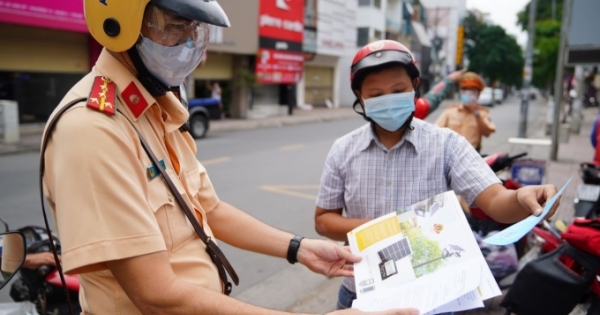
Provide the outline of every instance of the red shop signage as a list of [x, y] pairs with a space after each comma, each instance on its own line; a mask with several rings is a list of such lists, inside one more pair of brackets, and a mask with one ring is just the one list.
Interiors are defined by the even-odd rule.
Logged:
[[256, 66], [255, 71], [257, 83], [294, 84], [300, 81], [303, 69], [304, 54], [302, 53], [281, 51], [270, 49], [260, 48], [256, 60]]
[[304, 30], [304, 0], [261, 0], [259, 7], [259, 16], [258, 21], [259, 27], [260, 47], [264, 48], [294, 51], [302, 51], [303, 36]]
[[80, 32], [88, 32], [84, 17], [82, 0], [57, 0], [53, 1], [43, 0], [0, 0], [0, 22], [33, 26], [38, 27]]

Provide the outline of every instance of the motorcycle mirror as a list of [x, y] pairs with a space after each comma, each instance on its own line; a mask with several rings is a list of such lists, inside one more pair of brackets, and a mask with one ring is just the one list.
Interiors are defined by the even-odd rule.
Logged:
[[20, 232], [10, 232], [0, 233], [0, 289], [10, 282], [13, 277], [22, 266], [26, 258], [25, 236]]

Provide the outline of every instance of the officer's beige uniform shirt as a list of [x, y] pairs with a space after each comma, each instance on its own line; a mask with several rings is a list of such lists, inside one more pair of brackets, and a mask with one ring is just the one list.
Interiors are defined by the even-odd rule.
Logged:
[[479, 105], [477, 109], [479, 112], [479, 117], [476, 117], [472, 111], [462, 104], [447, 107], [436, 121], [435, 124], [440, 127], [446, 127], [465, 137], [467, 140], [474, 148], [479, 149], [481, 145], [481, 140], [482, 136], [489, 137], [496, 129], [496, 128], [489, 115], [489, 109]]
[[[206, 252], [205, 246], [198, 237], [160, 175], [150, 180], [146, 170], [151, 163], [128, 119], [133, 122], [159, 159], [164, 159], [168, 173], [190, 207], [197, 210], [207, 235], [212, 235], [205, 214], [214, 209], [219, 201], [204, 167], [196, 159], [196, 145], [189, 133], [181, 133], [178, 129], [187, 119], [189, 114], [172, 93], [157, 99], [153, 98], [124, 66], [104, 49], [92, 71], [71, 89], [61, 103], [59, 108], [74, 99], [89, 96], [95, 76], [109, 77], [116, 85], [117, 100], [116, 108], [123, 113], [112, 116], [86, 107], [85, 101], [67, 111], [58, 122], [46, 151], [45, 193], [54, 214], [61, 243], [63, 267], [66, 273], [79, 274], [81, 284], [80, 299], [85, 314], [140, 314], [107, 268], [105, 262], [163, 251], [167, 251], [173, 270], [180, 279], [221, 292], [222, 288], [217, 269]], [[180, 164], [180, 174], [175, 173], [164, 139], [172, 146]], [[148, 105], [137, 119], [129, 106], [139, 106], [145, 100]], [[123, 91], [129, 87], [130, 94], [125, 100]]]

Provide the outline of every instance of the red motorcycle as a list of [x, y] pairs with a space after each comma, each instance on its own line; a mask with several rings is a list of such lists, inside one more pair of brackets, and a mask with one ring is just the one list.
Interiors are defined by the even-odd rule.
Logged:
[[[486, 237], [498, 232], [506, 228], [511, 225], [497, 222], [485, 214], [480, 208], [473, 207], [468, 210], [467, 219], [484, 257], [494, 277], [501, 288], [508, 288], [514, 280], [519, 269], [524, 263], [523, 262], [527, 247], [527, 235], [516, 243], [505, 246], [491, 245], [481, 241]], [[509, 170], [515, 161], [527, 155], [526, 151], [514, 155], [510, 155], [506, 153], [498, 153], [483, 157], [486, 164], [497, 174]], [[500, 179], [505, 188], [512, 190], [520, 189], [521, 185], [511, 178]]]
[[[59, 273], [56, 267], [47, 265], [43, 265], [36, 268], [32, 269], [25, 266], [17, 272], [15, 280], [11, 285], [10, 294], [11, 298], [16, 302], [30, 301], [35, 304], [37, 312], [41, 315], [51, 314], [56, 315], [69, 314], [69, 311], [64, 290], [60, 278]], [[50, 242], [53, 242], [60, 255], [60, 242], [57, 237], [53, 235], [52, 240], [48, 237], [45, 228], [34, 226], [27, 226], [16, 230], [21, 233], [24, 237], [25, 242], [26, 256], [46, 252], [52, 253]], [[78, 297], [80, 285], [78, 277], [70, 275], [64, 275], [72, 306], [74, 312], [79, 313], [81, 309], [78, 301]], [[0, 217], [0, 222], [3, 223], [7, 232], [10, 230], [7, 223]]]
[[575, 315], [594, 314], [600, 314], [600, 219], [582, 219], [576, 218], [563, 233], [554, 226], [544, 221], [543, 227], [534, 227], [533, 234], [542, 255], [528, 263], [519, 271], [513, 284], [501, 304], [507, 310], [507, 314], [546, 314], [550, 315], [569, 314]]

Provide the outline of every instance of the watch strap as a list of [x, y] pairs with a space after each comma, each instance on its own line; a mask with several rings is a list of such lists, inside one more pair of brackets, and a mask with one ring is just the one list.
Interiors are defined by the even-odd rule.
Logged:
[[287, 253], [287, 259], [290, 264], [295, 264], [297, 261], [297, 255], [300, 245], [301, 242], [304, 237], [295, 235], [290, 241]]

